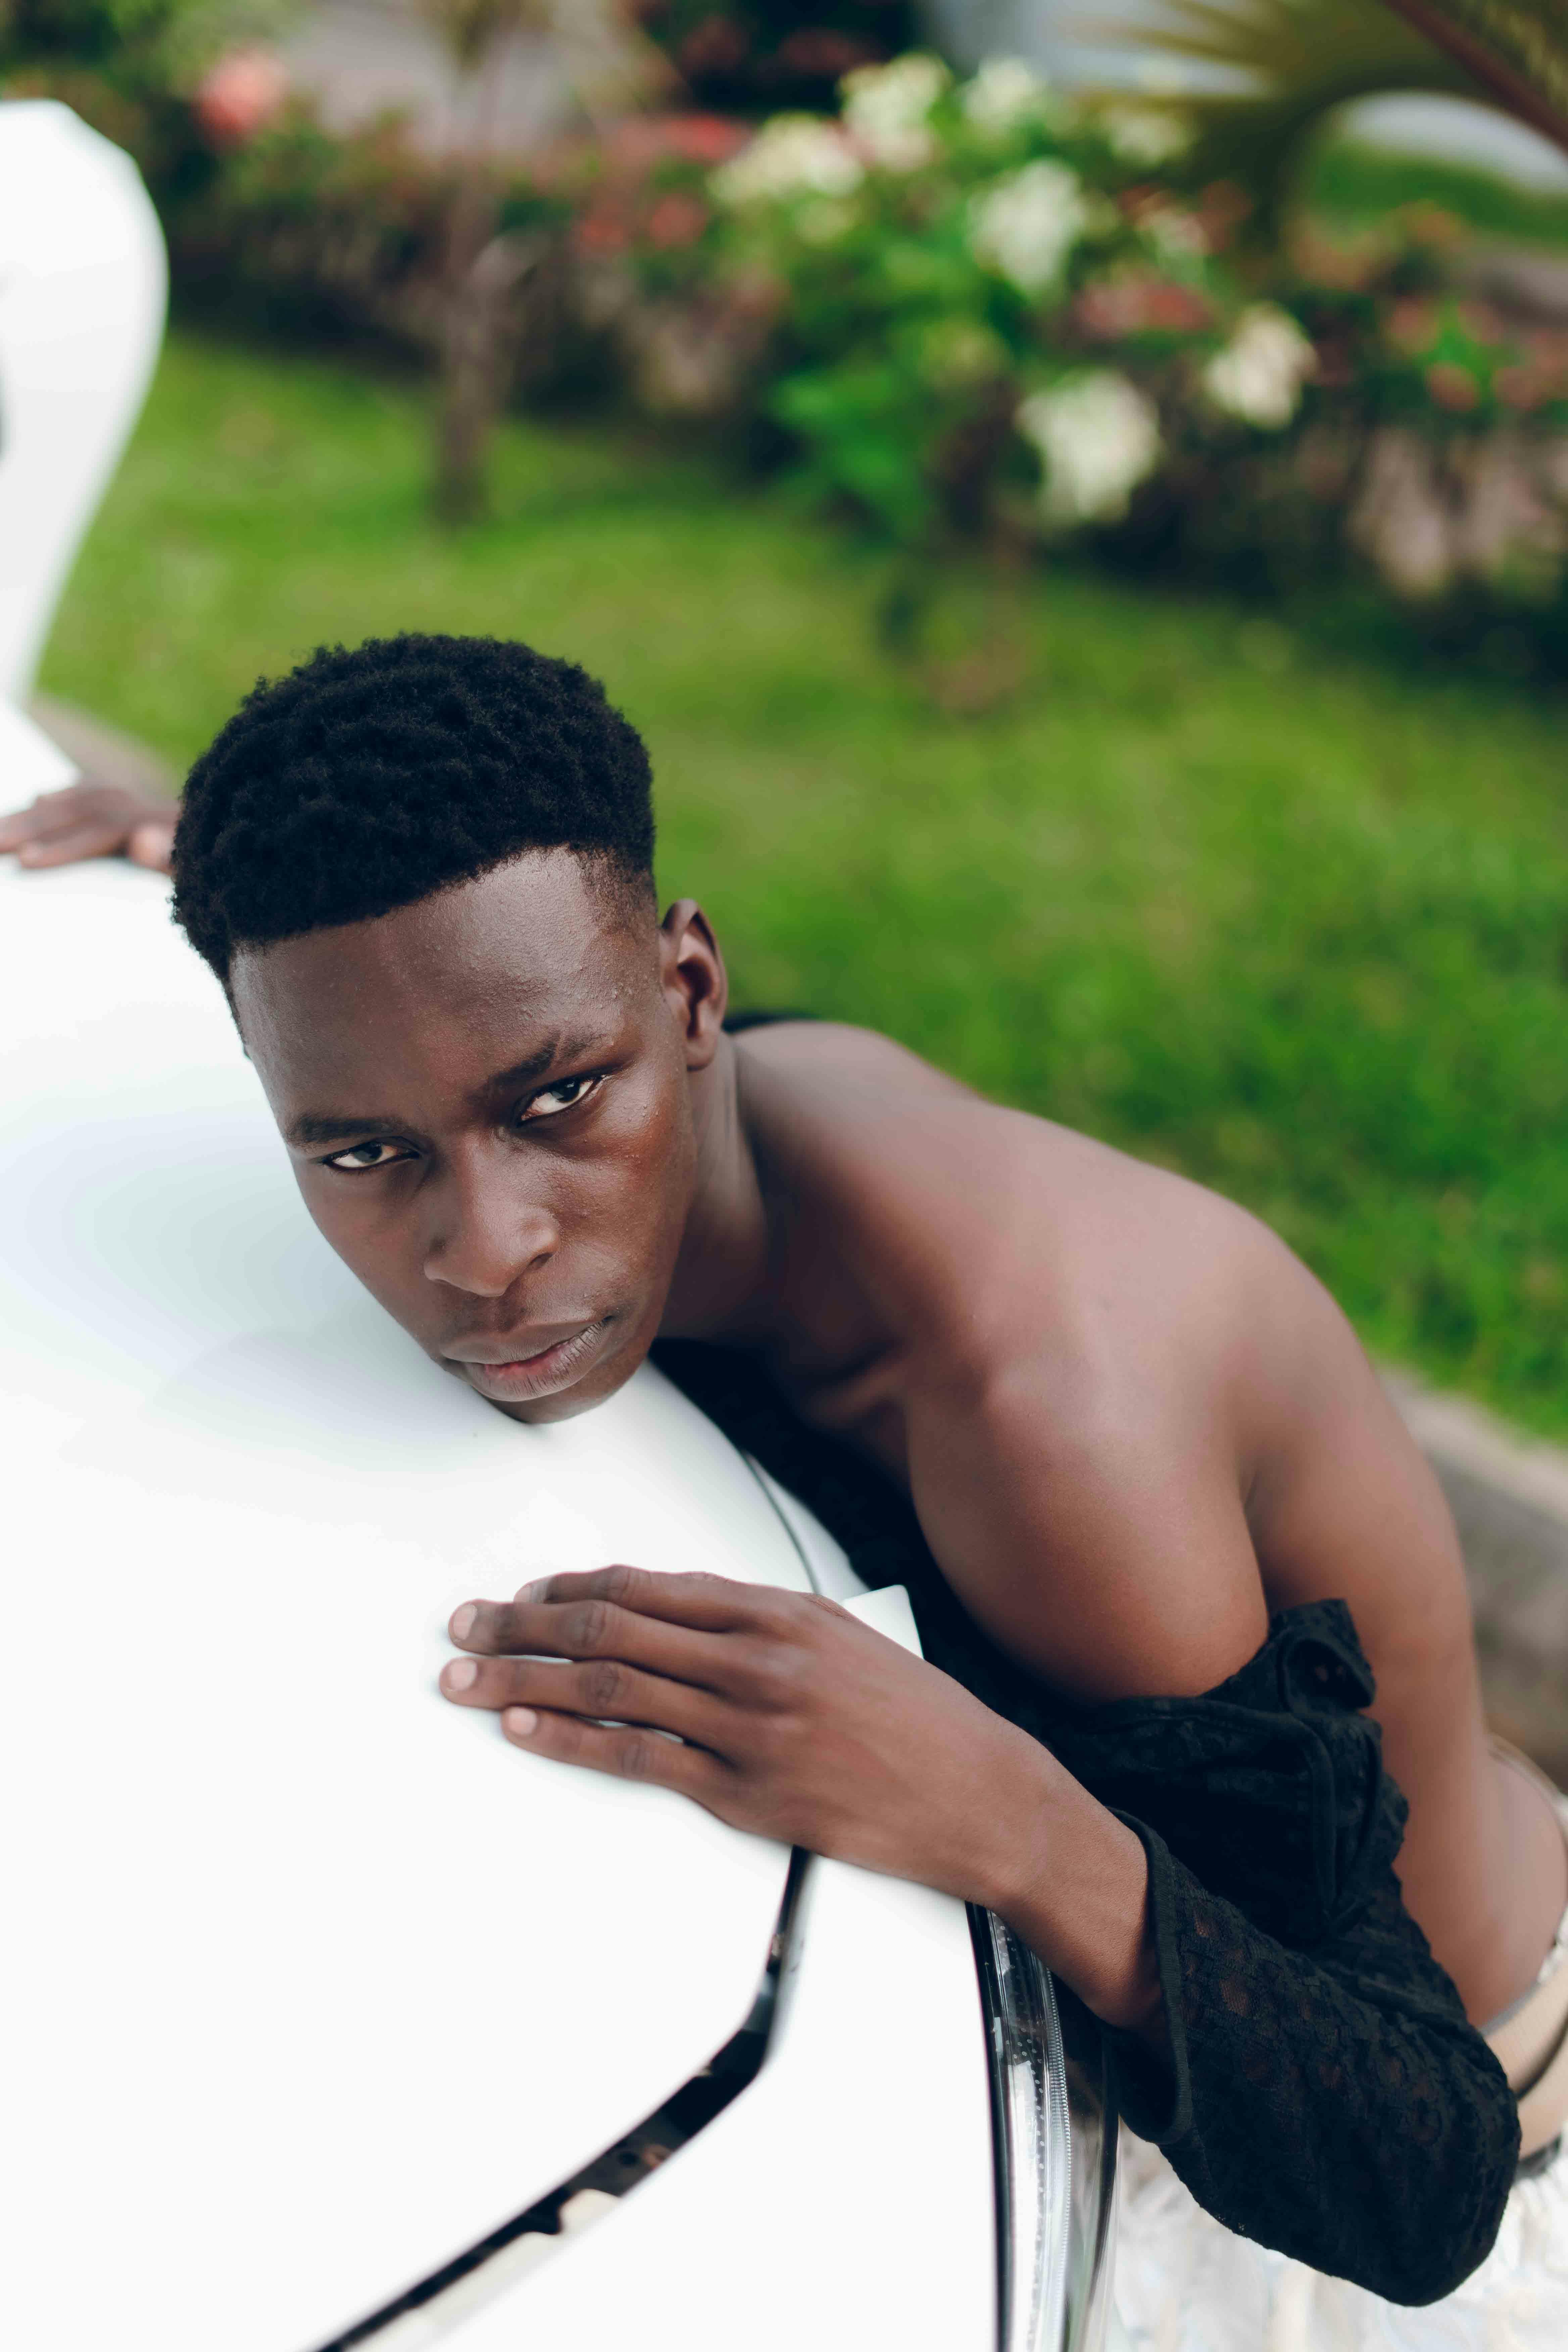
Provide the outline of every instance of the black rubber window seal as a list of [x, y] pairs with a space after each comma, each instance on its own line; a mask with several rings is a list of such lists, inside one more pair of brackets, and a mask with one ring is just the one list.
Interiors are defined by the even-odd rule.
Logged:
[[807, 1856], [801, 1848], [791, 1854], [784, 1895], [761, 1982], [745, 2021], [699, 2073], [593, 2160], [525, 2210], [392, 2301], [315, 2348], [315, 2352], [344, 2352], [371, 2342], [395, 2321], [430, 2303], [527, 2233], [553, 2237], [563, 2235], [562, 2210], [584, 2189], [623, 2196], [715, 2120], [756, 2077], [766, 2057], [777, 2014], [779, 1985], [791, 1942]]

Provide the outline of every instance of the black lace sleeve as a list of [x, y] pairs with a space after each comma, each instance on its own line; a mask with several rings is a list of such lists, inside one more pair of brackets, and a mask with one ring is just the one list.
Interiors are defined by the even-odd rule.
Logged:
[[1383, 1768], [1380, 1732], [1364, 1712], [1374, 1688], [1347, 1608], [1334, 1601], [1282, 1612], [1258, 1655], [1217, 1690], [1200, 1697], [1057, 1711], [1049, 1742], [1079, 1779], [1140, 1832], [1149, 1856], [1152, 1910], [1170, 2047], [1168, 2064], [1126, 2036], [1107, 2036], [1122, 2112], [1135, 2132], [1159, 2144], [1200, 2203], [1233, 2229], [1401, 2304], [1424, 2304], [1451, 2292], [1490, 2250], [1518, 2162], [1518, 2116], [1505, 2076], [1405, 1907], [1394, 1868], [1406, 1807]]
[[1149, 1853], [1155, 1928], [1172, 2055], [1166, 2066], [1129, 2037], [1107, 2036], [1120, 2105], [1132, 2129], [1158, 2144], [1200, 2204], [1232, 2229], [1400, 2304], [1425, 2304], [1451, 2293], [1490, 2251], [1512, 2181], [1518, 2148], [1518, 2116], [1503, 2074], [1404, 1907], [1393, 1870], [1385, 1868], [1354, 1927], [1303, 1954], [1259, 1930], [1238, 1906], [1212, 1895], [1146, 1826], [1137, 1823]]
[[1163, 2058], [1129, 2035], [1105, 2035], [1121, 2111], [1134, 2132], [1159, 2144], [1199, 2202], [1233, 2230], [1403, 2305], [1427, 2303], [1453, 2291], [1490, 2250], [1513, 2179], [1519, 2144], [1518, 2113], [1503, 2074], [1404, 1906], [1393, 1864], [1404, 1832], [1405, 1802], [1383, 1769], [1379, 1730], [1364, 1713], [1374, 1686], [1347, 1609], [1333, 1601], [1282, 1612], [1256, 1657], [1212, 1694], [1079, 1708], [1062, 1703], [1003, 1655], [966, 1617], [939, 1572], [907, 1500], [844, 1448], [801, 1428], [752, 1369], [727, 1352], [681, 1346], [659, 1359], [735, 1440], [818, 1514], [868, 1585], [906, 1584], [928, 1658], [1053, 1749], [1081, 1782], [1139, 1832], [1149, 1856], [1152, 1913], [1170, 2050]]

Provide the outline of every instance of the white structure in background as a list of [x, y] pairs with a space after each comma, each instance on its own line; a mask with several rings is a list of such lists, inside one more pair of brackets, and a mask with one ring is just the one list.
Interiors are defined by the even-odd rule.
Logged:
[[159, 224], [132, 161], [56, 102], [0, 102], [0, 706], [25, 702], [69, 564], [113, 472], [143, 401], [163, 338], [167, 265]]

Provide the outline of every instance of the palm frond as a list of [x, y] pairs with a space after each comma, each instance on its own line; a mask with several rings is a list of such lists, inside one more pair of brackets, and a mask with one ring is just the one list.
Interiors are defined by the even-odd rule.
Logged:
[[1386, 0], [1395, 14], [1464, 70], [1499, 104], [1568, 151], [1568, 0]]
[[[1387, 87], [1419, 87], [1434, 77], [1446, 88], [1459, 82], [1458, 69], [1433, 58], [1432, 45], [1375, 0], [1164, 0], [1158, 16], [1094, 25], [1095, 39], [1169, 54], [1251, 79], [1255, 95], [1281, 91], [1286, 86], [1355, 80]], [[1229, 92], [1213, 93], [1222, 104]]]
[[1457, 55], [1453, 42], [1438, 45], [1415, 16], [1498, 13], [1531, 19], [1541, 27], [1568, 24], [1568, 0], [1165, 0], [1159, 17], [1097, 26], [1096, 37], [1222, 72], [1227, 87], [1187, 90], [1180, 101], [1195, 121], [1199, 136], [1194, 163], [1203, 174], [1233, 179], [1247, 187], [1257, 202], [1256, 227], [1264, 236], [1274, 233], [1306, 147], [1329, 115], [1357, 100], [1396, 92], [1465, 97], [1519, 114], [1521, 107]]

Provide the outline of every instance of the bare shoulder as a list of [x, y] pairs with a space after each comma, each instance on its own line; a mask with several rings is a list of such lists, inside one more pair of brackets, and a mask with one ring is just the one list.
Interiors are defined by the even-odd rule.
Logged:
[[1233, 1673], [1260, 1644], [1272, 1610], [1330, 1598], [1348, 1600], [1381, 1674], [1396, 1679], [1406, 1655], [1459, 1657], [1468, 1638], [1462, 1583], [1443, 1500], [1339, 1307], [1302, 1262], [1258, 1218], [1203, 1187], [1058, 1130], [1038, 1147], [1052, 1224], [1042, 1282], [996, 1297], [972, 1410], [954, 1411], [931, 1395], [917, 1474], [946, 1565], [994, 1632], [1054, 1681], [1088, 1697], [1205, 1691]]
[[878, 1286], [897, 1302], [902, 1338], [948, 1381], [1005, 1391], [1013, 1366], [1034, 1390], [1045, 1379], [1063, 1425], [1147, 1421], [1151, 1409], [1210, 1412], [1218, 1391], [1285, 1327], [1334, 1318], [1325, 1294], [1283, 1244], [1250, 1213], [1198, 1184], [1047, 1119], [994, 1104], [887, 1037], [843, 1024], [784, 1021], [741, 1036], [763, 1150], [789, 1170], [836, 1234], [856, 1270], [897, 1276]]
[[853, 1024], [807, 1018], [768, 1017], [738, 1032], [735, 1041], [749, 1066], [806, 1079], [846, 1073], [874, 1080], [891, 1089], [910, 1089], [922, 1096], [935, 1091], [978, 1100], [964, 1085], [886, 1034]]
[[795, 1194], [824, 1295], [873, 1301], [879, 1331], [811, 1390], [806, 1410], [860, 1440], [903, 1475], [942, 1569], [982, 1622], [1052, 1682], [1087, 1697], [1201, 1691], [1226, 1678], [1259, 1645], [1271, 1608], [1332, 1594], [1375, 1616], [1369, 1560], [1375, 1528], [1423, 1518], [1427, 1533], [1401, 1557], [1431, 1559], [1442, 1510], [1344, 1317], [1312, 1275], [1267, 1224], [1205, 1187], [1048, 1121], [989, 1103], [884, 1038], [855, 1029], [801, 1024], [757, 1032], [742, 1041], [758, 1082], [761, 1133]]

